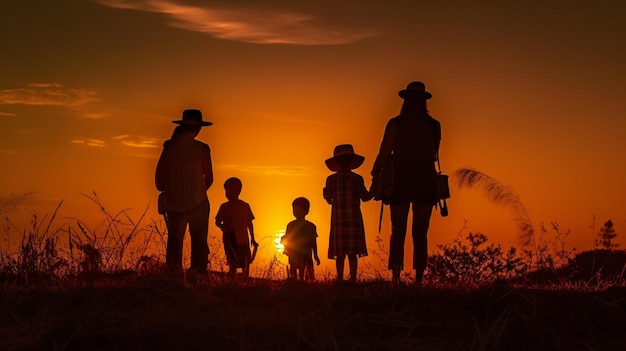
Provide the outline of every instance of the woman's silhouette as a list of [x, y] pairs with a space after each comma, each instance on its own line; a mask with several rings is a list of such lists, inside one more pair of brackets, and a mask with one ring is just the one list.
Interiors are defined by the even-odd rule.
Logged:
[[[392, 283], [399, 283], [401, 271], [404, 267], [404, 248], [409, 210], [412, 206], [413, 267], [416, 271], [416, 283], [421, 284], [427, 260], [427, 235], [432, 209], [439, 199], [437, 174], [435, 165], [441, 138], [441, 130], [440, 123], [429, 115], [426, 101], [433, 96], [425, 90], [425, 85], [421, 82], [411, 82], [406, 89], [400, 91], [399, 95], [404, 101], [399, 115], [388, 121], [379, 152], [372, 170], [373, 184], [381, 184], [382, 188], [392, 183], [390, 195], [382, 200], [390, 204], [392, 229], [388, 268], [392, 270]], [[389, 179], [378, 179], [385, 169], [394, 169]]]

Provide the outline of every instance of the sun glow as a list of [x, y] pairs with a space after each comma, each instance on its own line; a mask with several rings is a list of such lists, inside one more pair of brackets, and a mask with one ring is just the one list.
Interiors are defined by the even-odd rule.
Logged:
[[284, 245], [281, 243], [281, 239], [283, 235], [284, 237], [285, 231], [283, 230], [279, 230], [274, 236], [274, 241], [276, 249], [279, 253], [283, 253], [284, 249]]

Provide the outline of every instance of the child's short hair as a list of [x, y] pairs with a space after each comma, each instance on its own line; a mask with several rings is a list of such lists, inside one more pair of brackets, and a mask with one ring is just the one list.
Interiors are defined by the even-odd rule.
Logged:
[[242, 183], [240, 179], [235, 177], [230, 177], [232, 178], [229, 178], [225, 181], [224, 186], [225, 189], [229, 189], [229, 188], [234, 190], [238, 193], [240, 193], [242, 188]]
[[305, 209], [308, 214], [308, 212], [310, 207], [310, 203], [309, 200], [303, 197], [298, 197], [292, 202], [292, 206], [299, 207]]

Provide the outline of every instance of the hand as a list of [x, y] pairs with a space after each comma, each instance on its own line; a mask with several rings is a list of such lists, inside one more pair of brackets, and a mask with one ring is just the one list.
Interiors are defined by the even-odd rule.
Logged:
[[314, 259], [315, 259], [318, 266], [320, 265], [320, 260], [318, 256], [315, 256]]
[[260, 245], [253, 239], [251, 243], [253, 245], [251, 246], [257, 247]]

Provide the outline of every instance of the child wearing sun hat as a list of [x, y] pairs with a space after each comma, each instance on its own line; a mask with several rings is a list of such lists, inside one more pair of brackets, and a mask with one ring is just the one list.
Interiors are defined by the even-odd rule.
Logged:
[[355, 153], [352, 144], [342, 144], [334, 148], [333, 156], [325, 161], [328, 168], [335, 173], [327, 177], [323, 194], [324, 198], [331, 206], [331, 224], [329, 240], [328, 258], [336, 260], [337, 277], [338, 281], [342, 281], [343, 277], [345, 258], [348, 257], [351, 282], [356, 282], [357, 270], [357, 258], [367, 255], [364, 225], [360, 205], [361, 201], [369, 201], [373, 196], [365, 187], [363, 177], [351, 171], [363, 165], [364, 157]]

